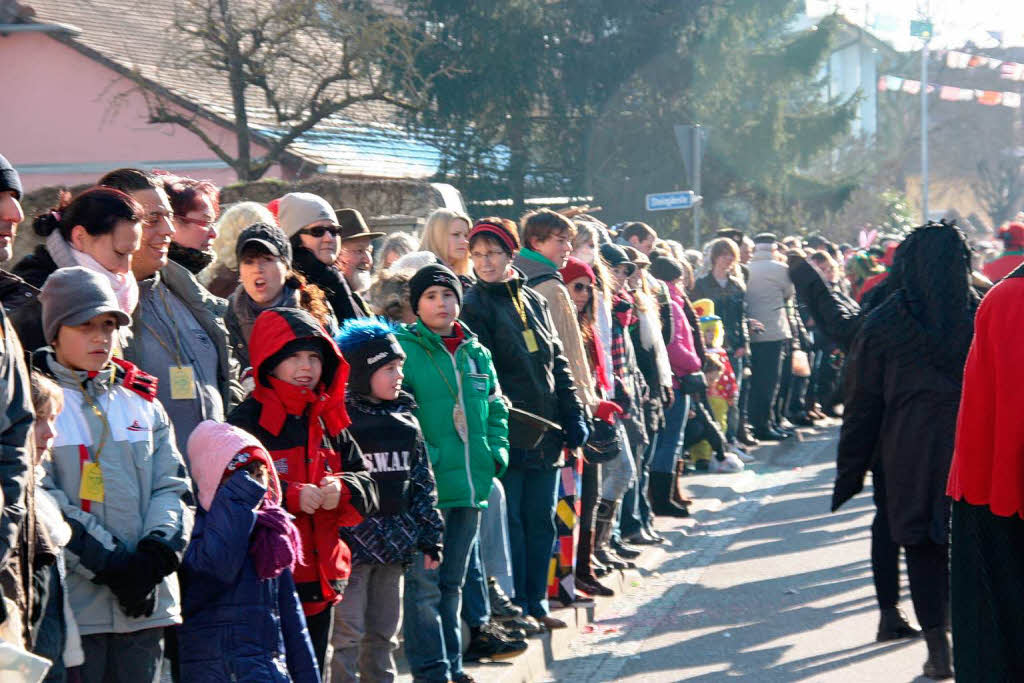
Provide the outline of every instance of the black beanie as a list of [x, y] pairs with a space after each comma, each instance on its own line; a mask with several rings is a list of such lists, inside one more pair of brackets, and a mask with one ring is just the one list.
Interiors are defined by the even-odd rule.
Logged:
[[659, 280], [666, 282], [673, 282], [684, 275], [684, 269], [675, 259], [663, 256], [656, 256], [652, 260], [649, 270], [650, 274]]
[[354, 393], [367, 396], [371, 395], [371, 379], [373, 374], [383, 366], [397, 359], [403, 359], [407, 356], [394, 335], [396, 328], [395, 324], [376, 318], [354, 318], [345, 321], [335, 339], [350, 366], [348, 381], [349, 390]]
[[414, 274], [409, 283], [411, 307], [414, 313], [418, 313], [418, 303], [421, 296], [429, 287], [437, 285], [449, 288], [455, 293], [458, 303], [461, 309], [463, 295], [461, 283], [452, 270], [442, 264], [430, 264], [421, 268]]
[[9, 191], [13, 191], [16, 199], [21, 199], [23, 192], [19, 174], [4, 156], [0, 154], [0, 192]]

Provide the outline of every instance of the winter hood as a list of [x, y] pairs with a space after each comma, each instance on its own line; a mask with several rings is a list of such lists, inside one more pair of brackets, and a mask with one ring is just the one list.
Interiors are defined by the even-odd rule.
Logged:
[[[259, 424], [273, 434], [279, 434], [288, 413], [301, 415], [309, 404], [314, 404], [310, 416], [322, 419], [329, 434], [334, 436], [351, 424], [345, 406], [345, 388], [349, 373], [349, 367], [335, 342], [315, 318], [304, 310], [289, 308], [271, 308], [260, 314], [254, 323], [250, 344], [250, 360], [257, 380], [253, 396], [262, 406]], [[270, 376], [276, 365], [289, 355], [286, 348], [290, 343], [298, 340], [313, 340], [318, 344], [323, 360], [321, 382], [315, 390], [289, 385]]]

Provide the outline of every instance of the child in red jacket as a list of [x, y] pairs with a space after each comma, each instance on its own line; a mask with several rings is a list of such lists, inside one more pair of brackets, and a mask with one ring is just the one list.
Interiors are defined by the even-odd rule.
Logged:
[[297, 593], [302, 603], [313, 648], [322, 672], [332, 624], [333, 605], [340, 601], [350, 571], [351, 553], [339, 536], [339, 527], [355, 526], [378, 509], [377, 488], [365, 465], [359, 448], [345, 428], [351, 423], [345, 407], [345, 388], [349, 367], [332, 339], [309, 313], [298, 309], [274, 308], [263, 311], [255, 321], [250, 346], [250, 358], [255, 376], [254, 392], [230, 414], [227, 421], [255, 436], [269, 452], [280, 477], [285, 510], [295, 515], [302, 542], [304, 560], [294, 571]]

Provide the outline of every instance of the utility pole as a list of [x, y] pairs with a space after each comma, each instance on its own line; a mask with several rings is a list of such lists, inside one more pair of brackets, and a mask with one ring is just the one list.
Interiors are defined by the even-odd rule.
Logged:
[[[701, 196], [701, 165], [703, 153], [702, 150], [702, 137], [703, 131], [700, 125], [694, 125], [691, 130], [693, 138], [692, 144], [693, 154], [692, 170], [693, 180], [693, 187], [692, 189], [696, 196]], [[698, 201], [693, 208], [694, 242], [697, 249], [701, 249], [701, 230], [700, 226], [701, 210], [701, 205]]]
[[922, 205], [923, 216], [921, 224], [927, 224], [929, 217], [929, 162], [928, 117], [928, 70], [930, 31], [923, 34], [924, 43], [921, 55], [921, 170]]

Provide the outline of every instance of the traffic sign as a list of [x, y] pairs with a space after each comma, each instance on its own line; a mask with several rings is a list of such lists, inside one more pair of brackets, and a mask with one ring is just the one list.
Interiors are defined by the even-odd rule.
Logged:
[[911, 36], [925, 39], [929, 39], [933, 37], [933, 32], [934, 28], [931, 21], [925, 21], [911, 20], [910, 29]]
[[699, 195], [692, 191], [677, 191], [673, 192], [646, 194], [646, 211], [654, 211], [684, 209], [692, 208], [696, 204], [702, 199]]

